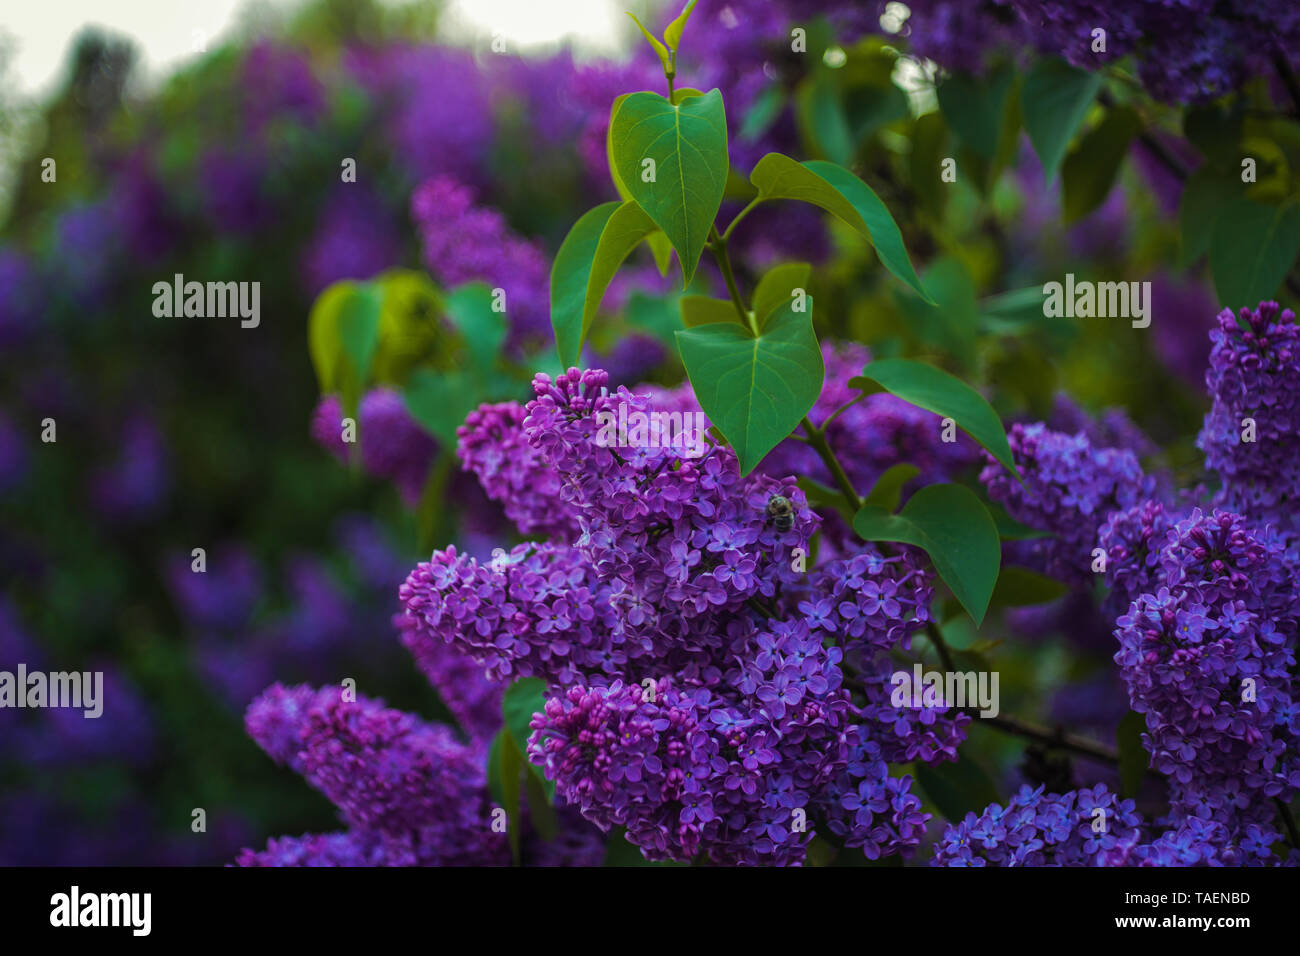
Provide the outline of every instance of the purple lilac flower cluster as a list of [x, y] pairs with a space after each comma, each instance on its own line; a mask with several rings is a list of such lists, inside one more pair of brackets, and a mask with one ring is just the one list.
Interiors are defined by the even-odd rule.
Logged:
[[1211, 332], [1212, 348], [1205, 381], [1213, 402], [1196, 444], [1205, 452], [1207, 467], [1217, 473], [1223, 484], [1216, 503], [1272, 524], [1289, 537], [1300, 532], [1293, 501], [1300, 492], [1300, 329], [1291, 310], [1283, 310], [1274, 302], [1263, 302], [1254, 310], [1243, 308], [1236, 317], [1229, 309], [1218, 314], [1217, 327]]
[[434, 277], [449, 287], [477, 279], [505, 291], [506, 313], [510, 320], [511, 344], [518, 347], [542, 340], [549, 332], [549, 270], [547, 256], [538, 244], [516, 235], [499, 211], [476, 204], [474, 190], [449, 176], [438, 176], [422, 184], [412, 196], [411, 210], [423, 247], [423, 260]]
[[1280, 548], [1239, 516], [1225, 511], [1194, 511], [1172, 526], [1158, 557], [1155, 590], [1139, 595], [1115, 626], [1120, 648], [1114, 657], [1128, 686], [1134, 710], [1146, 716], [1144, 744], [1152, 755], [1152, 766], [1171, 780], [1171, 802], [1177, 816], [1196, 816], [1239, 825], [1245, 810], [1259, 805], [1261, 797], [1289, 800], [1300, 786], [1300, 758], [1296, 744], [1300, 724], [1294, 668], [1300, 601], [1294, 586], [1294, 575]]
[[1031, 527], [1052, 533], [1054, 537], [1015, 542], [1011, 549], [1018, 562], [1080, 587], [1090, 580], [1093, 550], [1096, 546], [1099, 528], [1112, 511], [1130, 507], [1153, 492], [1155, 482], [1144, 474], [1132, 450], [1095, 447], [1083, 433], [1070, 435], [1050, 430], [1042, 423], [1014, 425], [1007, 437], [1023, 481], [1023, 486], [986, 452], [986, 466], [980, 476], [991, 498], [1004, 506], [1013, 518]]
[[962, 822], [949, 826], [936, 847], [931, 866], [1107, 866], [1113, 853], [1140, 840], [1143, 824], [1132, 800], [1122, 800], [1100, 783], [1094, 787], [1056, 794], [1026, 785], [1004, 806], [992, 803], [980, 814], [968, 813]]
[[459, 742], [449, 728], [429, 724], [361, 696], [352, 701], [341, 687], [286, 687], [276, 684], [250, 706], [246, 719], [247, 731], [277, 763], [288, 765], [337, 805], [348, 829], [347, 833], [274, 841], [262, 852], [245, 851], [239, 858], [239, 865], [339, 865], [347, 862], [371, 865], [489, 865], [506, 863], [508, 850], [504, 833], [493, 832], [481, 748]]
[[[552, 474], [551, 507], [568, 515], [547, 543], [525, 543], [482, 563], [448, 548], [413, 570], [402, 590], [404, 639], [419, 657], [446, 646], [479, 662], [491, 680], [532, 674], [547, 679], [550, 699], [535, 717], [529, 755], [557, 783], [557, 794], [604, 830], [619, 825], [649, 859], [707, 859], [716, 863], [800, 863], [818, 819], [871, 858], [907, 851], [920, 840], [926, 818], [907, 778], [890, 777], [887, 761], [952, 757], [965, 719], [937, 711], [911, 720], [889, 706], [883, 676], [890, 650], [906, 648], [909, 634], [927, 620], [932, 585], [916, 554], [884, 555], [871, 546], [809, 576], [802, 568], [817, 521], [792, 479], [757, 474], [741, 479], [732, 451], [718, 446], [693, 459], [675, 447], [611, 447], [601, 425], [623, 405], [628, 416], [663, 409], [645, 394], [610, 389], [606, 372], [571, 370], [555, 379], [539, 374], [527, 407], [486, 406], [461, 429], [461, 457], [508, 510], [535, 529], [542, 502], [531, 474]], [[770, 520], [766, 505], [777, 494], [792, 502], [795, 520], [784, 531]], [[846, 684], [845, 655], [871, 674]]]
[[[1011, 55], [1025, 48], [1036, 48], [1043, 53], [1061, 56], [1075, 65], [1090, 70], [1135, 53], [1140, 78], [1154, 97], [1173, 104], [1209, 99], [1240, 87], [1250, 76], [1272, 72], [1274, 55], [1291, 62], [1300, 32], [1300, 14], [1286, 0], [1256, 0], [1230, 5], [1216, 0], [1049, 0], [914, 0], [903, 28], [913, 51], [953, 70], [980, 71], [999, 55]], [[1104, 49], [1095, 30], [1104, 30]]]

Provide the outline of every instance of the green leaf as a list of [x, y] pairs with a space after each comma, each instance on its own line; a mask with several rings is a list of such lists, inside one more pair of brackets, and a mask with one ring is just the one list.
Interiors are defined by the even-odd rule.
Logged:
[[1030, 540], [1051, 537], [1050, 533], [1029, 527], [1013, 519], [998, 502], [986, 502], [986, 507], [993, 519], [1001, 540]]
[[816, 401], [822, 386], [825, 368], [812, 324], [812, 299], [807, 298], [807, 311], [797, 313], [792, 302], [775, 309], [757, 339], [740, 324], [715, 323], [676, 333], [679, 351], [701, 408], [736, 451], [742, 476], [748, 474], [774, 446], [787, 437]]
[[1141, 736], [1146, 727], [1144, 716], [1131, 710], [1122, 718], [1117, 731], [1117, 744], [1122, 798], [1136, 798], [1149, 764], [1150, 756], [1143, 746]]
[[930, 557], [937, 571], [977, 625], [982, 622], [998, 577], [1001, 547], [993, 521], [977, 496], [967, 488], [953, 484], [927, 485], [915, 492], [897, 516], [873, 505], [865, 505], [854, 518], [853, 527], [864, 540], [901, 542], [922, 548]]
[[917, 276], [904, 246], [901, 233], [888, 209], [871, 188], [851, 173], [831, 163], [820, 161], [799, 162], [778, 153], [769, 153], [758, 162], [750, 177], [763, 199], [793, 199], [814, 204], [835, 215], [864, 236], [873, 244], [882, 264], [894, 275], [917, 291], [927, 301], [932, 301]]
[[502, 708], [505, 729], [531, 772], [540, 781], [546, 792], [548, 798], [553, 800], [555, 787], [554, 783], [546, 779], [542, 769], [526, 760], [527, 743], [532, 731], [529, 725], [533, 715], [544, 710], [546, 699], [546, 683], [543, 679], [534, 677], [518, 679], [508, 687], [503, 697]]
[[940, 112], [935, 111], [919, 117], [913, 126], [911, 151], [908, 157], [908, 174], [911, 185], [926, 213], [936, 220], [942, 220], [951, 185], [941, 180], [942, 166], [948, 139], [948, 129]]
[[853, 514], [841, 493], [810, 478], [800, 476], [797, 480], [797, 485], [805, 494], [810, 504], [817, 507], [830, 508], [838, 512], [848, 524], [852, 524]]
[[[704, 95], [688, 96], [675, 104], [656, 94], [644, 92], [630, 94], [616, 112], [611, 122], [610, 145], [617, 174], [640, 207], [667, 236], [678, 255], [683, 271], [684, 286], [691, 281], [721, 203], [728, 172], [726, 119], [721, 93], [715, 89]], [[653, 161], [653, 179], [648, 182], [642, 177], [647, 159]]]
[[499, 770], [503, 798], [502, 806], [507, 816], [507, 831], [513, 862], [517, 867], [521, 862], [521, 828], [522, 821], [521, 800], [521, 781], [524, 759], [508, 733], [501, 736], [501, 744], [498, 750]]
[[479, 405], [481, 393], [476, 379], [466, 371], [441, 372], [426, 368], [418, 368], [411, 374], [402, 392], [406, 406], [412, 417], [438, 438], [444, 448], [455, 448], [457, 441], [456, 431], [469, 413]]
[[309, 349], [322, 392], [341, 392], [344, 417], [355, 417], [361, 394], [369, 380], [378, 342], [383, 299], [380, 289], [375, 284], [346, 281], [332, 285], [319, 296], [309, 317]]
[[624, 827], [616, 827], [611, 830], [606, 846], [606, 855], [602, 865], [606, 867], [675, 867], [688, 865], [677, 861], [648, 861], [642, 854], [640, 849], [627, 841]]
[[1208, 251], [1219, 214], [1235, 199], [1240, 197], [1243, 191], [1237, 176], [1226, 177], [1207, 166], [1194, 171], [1184, 185], [1180, 201], [1179, 215], [1181, 240], [1180, 265], [1187, 267]]
[[633, 200], [605, 203], [585, 213], [572, 228], [559, 249], [551, 273], [551, 318], [561, 363], [568, 367], [578, 364], [583, 342], [596, 315], [609, 283], [622, 263], [635, 247], [655, 230], [654, 224]]
[[945, 762], [931, 766], [919, 763], [914, 765], [917, 782], [931, 802], [949, 822], [960, 822], [968, 812], [979, 814], [990, 804], [1000, 802], [997, 788], [983, 768], [970, 757], [960, 756], [955, 763]]
[[313, 304], [309, 318], [309, 350], [321, 394], [336, 392], [339, 388], [339, 365], [342, 347], [339, 335], [338, 316], [344, 304], [355, 292], [356, 282], [345, 281], [332, 284], [321, 292]]
[[881, 359], [869, 363], [863, 370], [863, 377], [875, 381], [886, 390], [904, 400], [941, 416], [950, 418], [988, 451], [1014, 475], [1019, 478], [1003, 426], [995, 411], [979, 393], [952, 375], [925, 362], [906, 359]]
[[1005, 123], [1007, 99], [1015, 79], [1014, 70], [1002, 67], [986, 77], [977, 77], [967, 74], [955, 74], [945, 79], [937, 88], [938, 103], [948, 124], [967, 145], [980, 157], [992, 161], [997, 155]]
[[811, 275], [811, 265], [807, 263], [793, 262], [776, 266], [763, 275], [759, 281], [753, 295], [753, 313], [761, 330], [767, 316], [781, 304], [793, 300], [794, 290], [799, 289], [807, 291], [809, 279]]
[[895, 287], [895, 298], [913, 333], [928, 346], [946, 349], [959, 361], [967, 365], [974, 360], [979, 321], [975, 285], [965, 264], [955, 256], [943, 255], [930, 262], [924, 272], [924, 284], [935, 304], [930, 304], [903, 288]]
[[666, 46], [644, 26], [634, 14], [628, 11], [627, 15], [631, 17], [646, 40], [651, 44], [659, 58], [666, 75], [671, 74], [673, 70], [672, 59]]
[[706, 296], [694, 295], [685, 295], [680, 298], [679, 303], [683, 324], [689, 328], [715, 323], [741, 323], [735, 306], [730, 300], [718, 299]]
[[864, 500], [864, 505], [879, 509], [892, 514], [899, 506], [904, 486], [920, 473], [920, 469], [909, 463], [899, 463], [890, 467], [877, 478], [871, 490]]
[[772, 83], [765, 87], [752, 104], [744, 117], [738, 132], [738, 138], [743, 142], [754, 143], [767, 132], [780, 116], [786, 104], [785, 90], [780, 83]]
[[1102, 204], [1115, 181], [1122, 161], [1128, 152], [1131, 141], [1140, 129], [1141, 122], [1136, 112], [1128, 106], [1117, 106], [1109, 109], [1103, 121], [1086, 135], [1066, 159], [1062, 171], [1064, 222], [1068, 224], [1075, 223]]
[[494, 736], [489, 749], [487, 771], [489, 796], [498, 805], [504, 807], [505, 798], [501, 773], [501, 750], [506, 732], [502, 727]]
[[1275, 299], [1278, 289], [1300, 254], [1300, 204], [1290, 201], [1277, 206], [1269, 206], [1239, 197], [1225, 206], [1214, 227], [1210, 245], [1210, 264], [1220, 305], [1235, 311], [1242, 307], [1255, 308], [1261, 300]]
[[1069, 589], [1061, 582], [1033, 570], [1017, 566], [1006, 566], [1001, 569], [991, 601], [992, 606], [1019, 607], [1038, 605], [1049, 603], [1063, 597]]
[[667, 27], [664, 34], [664, 39], [668, 48], [674, 52], [678, 49], [683, 31], [696, 4], [696, 0], [690, 0], [681, 12]]
[[836, 80], [830, 69], [818, 66], [799, 86], [796, 93], [799, 118], [807, 138], [814, 146], [815, 152], [835, 163], [845, 165], [852, 161], [855, 150], [854, 139]]
[[1026, 77], [1021, 92], [1022, 114], [1025, 128], [1042, 165], [1046, 182], [1050, 185], [1065, 154], [1068, 145], [1087, 113], [1102, 82], [1101, 74], [1078, 69], [1059, 58], [1038, 59]]
[[485, 283], [477, 281], [461, 285], [447, 296], [444, 303], [447, 315], [467, 343], [474, 368], [484, 377], [491, 373], [508, 331], [509, 301], [504, 311], [495, 311], [493, 290]]

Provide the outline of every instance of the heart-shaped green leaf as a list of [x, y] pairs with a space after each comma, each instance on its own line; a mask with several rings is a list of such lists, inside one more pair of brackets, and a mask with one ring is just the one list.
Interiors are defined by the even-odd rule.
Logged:
[[910, 261], [899, 229], [888, 209], [871, 188], [851, 173], [832, 163], [821, 161], [798, 162], [782, 154], [770, 153], [763, 157], [755, 167], [750, 178], [763, 199], [791, 199], [812, 203], [835, 215], [860, 233], [872, 243], [882, 264], [894, 275], [919, 293], [927, 302], [931, 302]]
[[618, 178], [647, 215], [668, 236], [682, 266], [684, 286], [691, 281], [721, 203], [728, 172], [726, 117], [721, 93], [715, 89], [706, 94], [686, 96], [674, 104], [656, 94], [645, 92], [631, 94], [620, 104], [611, 121], [610, 150]]
[[622, 263], [635, 247], [655, 230], [655, 225], [633, 200], [622, 203], [611, 202], [600, 205], [584, 214], [571, 229], [556, 255], [551, 274], [551, 318], [560, 360], [566, 367], [578, 364], [583, 341], [597, 313], [608, 284]]
[[742, 476], [749, 473], [773, 447], [788, 436], [816, 401], [823, 383], [824, 367], [821, 352], [812, 325], [811, 298], [807, 299], [808, 310], [797, 313], [789, 302], [774, 311], [757, 339], [739, 323], [714, 323], [676, 333], [679, 351], [702, 410], [736, 450]]
[[978, 626], [982, 621], [998, 578], [1001, 548], [998, 534], [991, 517], [977, 496], [967, 488], [954, 484], [927, 485], [915, 492], [896, 516], [872, 505], [865, 505], [854, 518], [853, 527], [864, 540], [901, 542], [921, 548], [928, 554], [938, 573]]
[[881, 359], [869, 363], [863, 370], [863, 377], [877, 383], [889, 392], [911, 403], [941, 416], [950, 418], [988, 451], [1014, 475], [1019, 478], [1003, 426], [996, 412], [978, 392], [948, 373], [924, 362], [906, 359]]

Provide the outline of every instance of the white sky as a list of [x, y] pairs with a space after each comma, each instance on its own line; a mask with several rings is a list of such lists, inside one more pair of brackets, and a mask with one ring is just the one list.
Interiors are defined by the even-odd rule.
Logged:
[[[18, 85], [9, 93], [23, 99], [48, 94], [63, 68], [71, 40], [84, 25], [97, 24], [134, 38], [146, 73], [154, 78], [177, 66], [246, 17], [274, 18], [298, 6], [301, 0], [1, 0], [0, 33], [14, 48], [8, 74]], [[521, 48], [570, 36], [587, 46], [610, 49], [622, 28], [622, 4], [611, 0], [449, 0], [447, 28], [452, 35], [499, 34], [511, 45]]]

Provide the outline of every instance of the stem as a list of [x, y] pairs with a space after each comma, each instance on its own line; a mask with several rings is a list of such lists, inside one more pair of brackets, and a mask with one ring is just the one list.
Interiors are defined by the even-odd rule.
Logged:
[[757, 196], [741, 210], [737, 214], [723, 232], [721, 237], [724, 242], [730, 239], [731, 234], [738, 224], [762, 201], [762, 197]]
[[1050, 729], [1010, 715], [988, 718], [983, 718], [989, 725], [1008, 733], [1034, 740], [1050, 747], [1072, 751], [1102, 762], [1117, 765], [1119, 761], [1118, 753], [1113, 749], [1090, 739], [1069, 733], [1060, 728]]
[[[1119, 759], [1117, 751], [1093, 740], [1065, 732], [1062, 728], [1051, 729], [1008, 714], [989, 718], [980, 718], [987, 724], [1005, 732], [1024, 737], [1054, 748], [1069, 750], [1106, 763], [1117, 764]], [[951, 672], [956, 672], [952, 655], [937, 625], [932, 620], [926, 624], [927, 635], [935, 648], [945, 669]]]
[[858, 396], [834, 411], [831, 415], [827, 417], [820, 427], [823, 432], [827, 430], [834, 419], [847, 410], [858, 403], [867, 399], [870, 395], [863, 393]]
[[742, 322], [757, 339], [759, 334], [754, 317], [750, 315], [741, 298], [734, 275], [728, 251], [726, 238], [718, 234], [716, 225], [711, 227], [709, 247], [717, 261], [727, 286], [730, 297]]
[[862, 508], [862, 501], [852, 483], [826, 440], [824, 430], [817, 428], [806, 415], [801, 423], [807, 437], [807, 442], [817, 453], [833, 477], [837, 486], [854, 515]]

